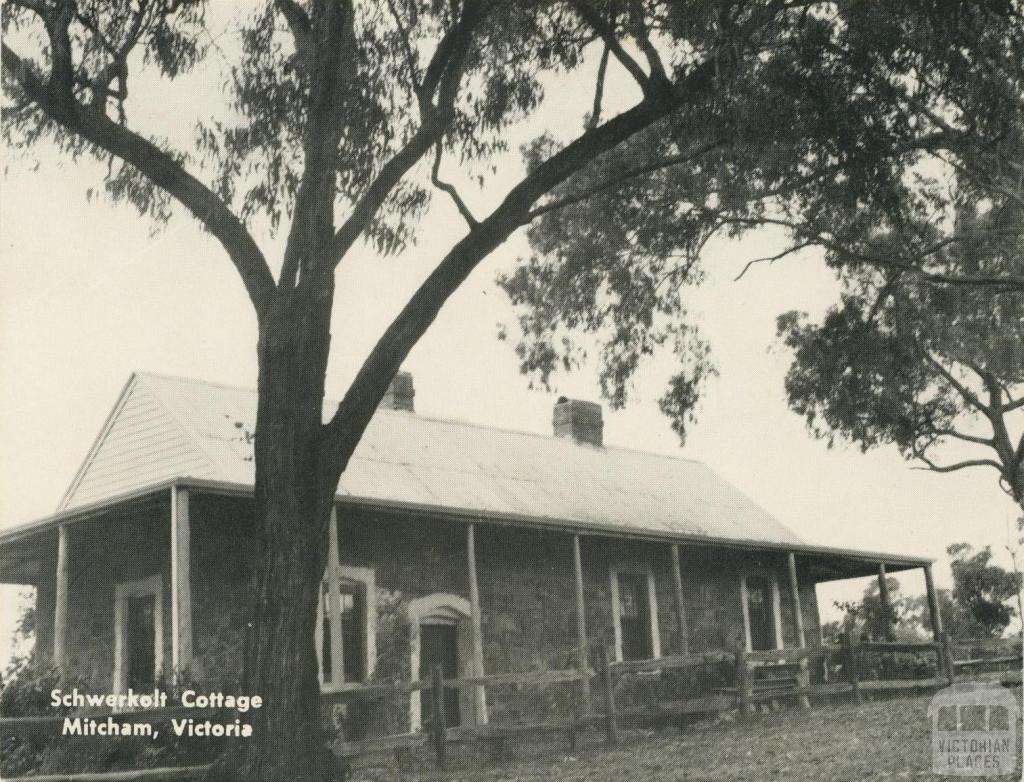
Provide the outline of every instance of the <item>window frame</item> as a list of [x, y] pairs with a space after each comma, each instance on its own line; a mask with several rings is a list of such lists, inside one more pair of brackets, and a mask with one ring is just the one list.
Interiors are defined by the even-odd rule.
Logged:
[[[315, 644], [321, 693], [342, 691], [346, 685], [364, 683], [372, 679], [376, 663], [376, 637], [377, 615], [376, 603], [375, 570], [371, 568], [339, 565], [337, 569], [339, 587], [354, 585], [361, 590], [364, 602], [364, 614], [362, 624], [362, 646], [361, 651], [364, 676], [360, 682], [350, 682], [345, 679], [344, 663], [342, 667], [339, 681], [332, 666], [331, 680], [324, 680], [323, 662], [322, 655], [325, 630], [330, 633], [333, 622], [325, 621], [324, 598], [324, 588], [327, 587], [329, 593], [331, 580], [326, 570], [321, 581], [317, 610], [317, 618], [315, 630]], [[342, 620], [340, 601], [331, 601], [331, 613], [336, 614], [339, 628]], [[337, 639], [344, 650], [343, 637]], [[334, 645], [335, 641], [332, 633], [330, 642]]]
[[623, 663], [623, 639], [619, 579], [620, 574], [625, 574], [646, 576], [649, 616], [648, 621], [651, 638], [652, 659], [657, 659], [661, 657], [660, 629], [658, 621], [658, 614], [656, 585], [653, 570], [649, 563], [635, 562], [612, 564], [609, 569], [610, 587], [615, 645], [615, 660]]

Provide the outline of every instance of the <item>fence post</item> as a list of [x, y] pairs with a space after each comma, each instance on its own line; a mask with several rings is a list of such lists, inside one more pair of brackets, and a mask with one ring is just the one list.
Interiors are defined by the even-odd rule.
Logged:
[[431, 688], [433, 707], [433, 723], [432, 728], [438, 767], [443, 772], [447, 770], [446, 742], [446, 718], [444, 708], [444, 680], [441, 665], [434, 665], [431, 674]]
[[739, 711], [741, 716], [748, 715], [752, 712], [751, 697], [752, 690], [745, 643], [741, 641], [735, 647], [734, 653], [735, 661], [735, 684]]
[[580, 671], [580, 679], [571, 682], [569, 689], [569, 724], [568, 733], [569, 751], [575, 755], [579, 745], [578, 734], [582, 712], [583, 690], [585, 671]]
[[598, 647], [598, 655], [602, 678], [602, 685], [606, 719], [607, 740], [610, 745], [616, 745], [618, 741], [613, 683], [607, 649], [602, 642]]
[[855, 639], [850, 632], [844, 631], [840, 637], [844, 655], [844, 659], [848, 680], [851, 685], [853, 697], [856, 704], [860, 704], [862, 700], [859, 683], [858, 658]]
[[809, 666], [809, 661], [807, 657], [802, 657], [799, 661], [799, 668], [797, 676], [797, 686], [806, 691], [799, 696], [799, 703], [802, 708], [810, 708], [810, 700], [806, 690], [810, 690], [811, 678]]
[[951, 640], [948, 634], [944, 631], [940, 634], [941, 644], [938, 654], [945, 670], [946, 677], [950, 685], [954, 684], [956, 677], [955, 662], [952, 650]]

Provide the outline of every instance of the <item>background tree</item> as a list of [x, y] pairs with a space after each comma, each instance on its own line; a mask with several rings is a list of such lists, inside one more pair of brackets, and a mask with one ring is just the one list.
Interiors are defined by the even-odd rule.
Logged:
[[[246, 779], [323, 780], [333, 773], [321, 733], [313, 633], [330, 507], [338, 481], [393, 375], [451, 295], [478, 265], [520, 228], [529, 225], [534, 254], [502, 281], [521, 309], [523, 370], [541, 375], [581, 359], [572, 335], [582, 332], [599, 339], [602, 392], [615, 406], [626, 402], [630, 378], [644, 356], [664, 346], [674, 349], [682, 366], [661, 403], [682, 436], [710, 361], [697, 331], [686, 321], [680, 285], [699, 280], [699, 251], [713, 235], [785, 221], [798, 245], [826, 231], [856, 237], [859, 213], [896, 219], [920, 156], [968, 142], [918, 118], [951, 96], [966, 103], [970, 148], [1000, 139], [1019, 61], [1019, 13], [1008, 3], [874, 5], [860, 2], [589, 0], [388, 0], [254, 0], [228, 24], [228, 45], [212, 49], [228, 60], [222, 114], [201, 123], [191, 140], [179, 128], [151, 129], [129, 110], [137, 86], [154, 94], [196, 67], [212, 67], [202, 0], [3, 0], [5, 132], [9, 146], [34, 153], [41, 143], [70, 159], [89, 154], [109, 163], [103, 190], [161, 224], [182, 207], [220, 243], [239, 274], [257, 318], [259, 371], [254, 509], [262, 548], [244, 667], [244, 687], [264, 695], [268, 706], [254, 714], [257, 742], [238, 743], [214, 773]], [[398, 254], [414, 242], [432, 194], [452, 200], [465, 224], [465, 233], [441, 256], [367, 357], [335, 412], [322, 421], [324, 378], [331, 340], [330, 323], [337, 267], [366, 245], [382, 255]], [[484, 182], [515, 124], [536, 114], [547, 78], [562, 78], [590, 63], [597, 65], [593, 109], [569, 138], [542, 134], [526, 145], [523, 176], [511, 188], [469, 201], [449, 177], [455, 160], [459, 179]], [[987, 284], [988, 274], [948, 278], [911, 263], [906, 271], [939, 284]], [[267, 258], [253, 228], [279, 231], [285, 243], [279, 258]], [[631, 85], [612, 101], [603, 90], [611, 72]], [[846, 222], [824, 225], [834, 209]]]
[[[951, 590], [938, 589], [937, 594], [943, 628], [955, 639], [980, 639], [1001, 637], [1015, 615], [1015, 608], [1006, 604], [1016, 596], [1022, 580], [1020, 574], [1008, 571], [992, 562], [992, 552], [988, 546], [976, 552], [968, 543], [958, 543], [947, 547], [954, 584]], [[835, 606], [844, 612], [842, 620], [825, 624], [823, 631], [828, 637], [845, 630], [872, 640], [885, 640], [885, 613], [881, 604], [877, 580], [873, 580], [866, 588], [860, 601], [835, 602]], [[887, 577], [890, 603], [889, 615], [894, 636], [899, 640], [917, 641], [930, 636], [931, 631], [927, 595], [903, 596], [900, 592], [900, 584], [894, 577]]]
[[[910, 49], [923, 53], [923, 63], [944, 64], [901, 86], [897, 68], [884, 88], [907, 108], [906, 123], [929, 130], [915, 145], [915, 164], [904, 171], [912, 186], [893, 190], [874, 207], [842, 196], [804, 221], [782, 220], [799, 239], [823, 248], [843, 287], [841, 301], [816, 325], [794, 311], [779, 317], [778, 331], [795, 356], [785, 384], [791, 409], [804, 416], [812, 433], [832, 445], [836, 437], [857, 443], [864, 449], [894, 443], [904, 457], [938, 473], [978, 467], [996, 469], [1001, 487], [1019, 504], [1024, 505], [1024, 300], [1024, 171], [1020, 163], [1024, 149], [1024, 96], [1018, 79], [992, 80], [983, 75], [1005, 65], [1020, 73], [1021, 36], [1015, 27], [971, 28], [969, 23], [953, 36], [964, 48], [948, 57], [934, 48], [943, 37], [906, 31]], [[1000, 106], [1001, 115], [976, 121], [977, 98], [991, 96]], [[868, 68], [869, 80], [886, 79]], [[975, 132], [988, 123], [988, 133]]]
[[1020, 551], [1020, 547], [1024, 544], [1024, 536], [1020, 536], [1020, 533], [1024, 533], [1024, 516], [1020, 516], [1016, 521], [1018, 536], [1015, 541], [1011, 541], [1010, 536], [1009, 523], [1007, 520], [1007, 540], [1006, 549], [1010, 557], [1012, 570], [1015, 575], [1018, 578], [1017, 597], [1018, 614], [1024, 622], [1024, 594], [1022, 594], [1022, 588], [1024, 588], [1024, 577], [1021, 573], [1018, 562], [1018, 555]]
[[888, 612], [882, 604], [878, 582], [874, 580], [866, 588], [860, 601], [835, 601], [834, 606], [844, 612], [842, 620], [826, 624], [823, 628], [823, 633], [830, 638], [841, 632], [848, 632], [858, 639], [869, 639], [875, 641], [889, 640], [890, 631], [897, 640], [917, 640], [918, 634], [907, 600], [900, 595], [899, 581], [891, 576], [886, 576], [886, 584], [888, 588], [889, 603]]
[[[894, 295], [920, 287], [1021, 293], [1024, 289], [1022, 242], [1024, 95], [1017, 75], [1024, 70], [1024, 37], [1018, 3], [949, 4], [909, 3], [897, 10], [868, 2], [840, 4], [838, 17], [812, 4], [804, 9], [812, 19], [842, 20], [842, 30], [827, 23], [809, 32], [797, 59], [769, 58], [753, 80], [732, 79], [702, 116], [672, 114], [631, 141], [631, 156], [606, 156], [562, 184], [528, 229], [534, 255], [501, 281], [520, 311], [521, 339], [517, 346], [522, 369], [544, 383], [552, 372], [579, 364], [595, 338], [599, 342], [602, 391], [614, 407], [626, 401], [631, 376], [641, 357], [666, 344], [673, 348], [682, 366], [660, 403], [682, 438], [704, 379], [714, 371], [709, 352], [678, 298], [679, 285], [701, 282], [700, 253], [709, 241], [770, 226], [783, 230], [788, 240], [781, 252], [749, 262], [775, 262], [811, 247], [823, 251], [826, 262], [844, 276], [875, 269], [904, 281]], [[696, 140], [686, 146], [675, 141], [679, 136]]]
[[[980, 466], [997, 471], [1001, 487], [1019, 504], [1024, 502], [1024, 293], [987, 287], [928, 285], [897, 271], [864, 265], [844, 267], [842, 300], [817, 325], [794, 311], [779, 317], [778, 332], [793, 353], [793, 362], [785, 380], [789, 406], [804, 417], [811, 432], [832, 446], [837, 437], [857, 444], [864, 450], [888, 444], [896, 445], [903, 457], [941, 474]], [[958, 242], [941, 251], [949, 268], [1005, 268], [1020, 261], [1019, 245], [1014, 256], [994, 258], [1006, 243], [986, 241], [983, 228], [976, 243]], [[885, 255], [901, 239], [880, 235], [872, 240], [874, 252]], [[991, 223], [990, 215], [961, 217], [961, 223]]]
[[1006, 603], [1016, 597], [1021, 584], [1020, 574], [1009, 572], [992, 562], [992, 552], [988, 546], [976, 552], [970, 544], [960, 543], [948, 547], [954, 584], [951, 594], [953, 607], [949, 632], [959, 638], [999, 638], [1011, 622], [1015, 609]]

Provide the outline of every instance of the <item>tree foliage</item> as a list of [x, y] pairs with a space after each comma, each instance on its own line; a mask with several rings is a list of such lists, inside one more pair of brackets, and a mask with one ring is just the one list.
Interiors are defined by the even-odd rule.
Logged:
[[888, 611], [882, 603], [878, 581], [872, 581], [865, 590], [860, 601], [836, 601], [834, 606], [844, 612], [843, 620], [832, 630], [850, 632], [855, 638], [881, 641], [889, 640], [892, 635], [897, 639], [916, 639], [918, 635], [912, 602], [901, 595], [899, 581], [891, 576], [886, 576], [886, 583], [888, 590], [889, 602]]
[[[776, 224], [790, 232], [789, 252], [818, 245], [837, 268], [867, 262], [936, 283], [963, 281], [1022, 289], [1019, 259], [1006, 267], [963, 270], [935, 248], [977, 240], [941, 226], [957, 203], [936, 204], [951, 185], [969, 198], [1011, 207], [997, 238], [1019, 245], [1022, 200], [1020, 158], [1022, 39], [1019, 9], [1011, 2], [889, 4], [584, 2], [438, 2], [402, 0], [348, 6], [280, 0], [243, 5], [231, 25], [242, 44], [224, 83], [228, 113], [200, 123], [190, 149], [177, 149], [145, 133], [126, 135], [129, 71], [151, 69], [169, 81], [208, 61], [213, 48], [202, 1], [100, 2], [7, 1], [6, 84], [13, 101], [4, 130], [15, 148], [49, 137], [69, 154], [93, 153], [112, 162], [105, 190], [159, 221], [170, 217], [169, 194], [182, 200], [220, 239], [228, 241], [253, 297], [266, 298], [270, 284], [260, 252], [242, 233], [253, 220], [289, 228], [304, 199], [329, 201], [334, 234], [325, 250], [333, 267], [358, 241], [387, 256], [408, 249], [434, 194], [453, 199], [470, 227], [482, 223], [443, 174], [453, 164], [462, 176], [486, 181], [495, 155], [507, 152], [507, 130], [542, 105], [545, 80], [594, 66], [594, 51], [605, 50], [583, 139], [608, 123], [607, 70], [619, 66], [658, 111], [615, 141], [595, 147], [531, 192], [514, 222], [528, 225], [532, 254], [500, 280], [520, 312], [517, 350], [522, 370], [541, 383], [591, 357], [598, 364], [603, 396], [616, 408], [627, 402], [632, 377], [646, 356], [667, 348], [679, 361], [661, 405], [681, 437], [714, 365], [698, 327], [688, 320], [683, 288], [701, 282], [700, 252], [712, 238]], [[526, 169], [535, 176], [574, 145], [543, 133], [524, 148]], [[197, 180], [168, 190], [162, 177], [125, 148], [151, 145], [148, 152], [196, 173]], [[280, 283], [297, 278], [302, 254], [292, 241]], [[314, 117], [315, 90], [329, 79], [331, 90]], [[14, 46], [40, 48], [40, 61], [15, 56]], [[686, 95], [650, 97], [686, 80]], [[316, 37], [318, 30], [338, 43], [329, 53]]]
[[[866, 448], [894, 444], [904, 457], [938, 473], [977, 467], [996, 469], [1001, 487], [1019, 504], [1024, 503], [1024, 296], [1021, 279], [1024, 268], [1024, 171], [1019, 163], [1024, 146], [1024, 106], [1020, 78], [1021, 32], [1012, 25], [979, 27], [968, 17], [957, 15], [951, 38], [941, 37], [950, 20], [903, 31], [922, 60], [912, 68], [914, 88], [902, 92], [899, 101], [909, 109], [901, 124], [910, 134], [927, 127], [912, 164], [901, 172], [900, 183], [873, 206], [837, 197], [835, 209], [820, 208], [813, 219], [793, 226], [797, 235], [823, 247], [843, 287], [842, 297], [818, 324], [793, 311], [780, 317], [777, 329], [795, 356], [785, 384], [791, 407], [806, 419], [810, 432], [832, 444], [838, 437]], [[900, 45], [894, 63], [909, 64]]]
[[901, 291], [924, 286], [917, 303], [959, 287], [1019, 294], [1024, 288], [1021, 243], [1022, 170], [1020, 166], [1022, 99], [1020, 80], [1024, 42], [1018, 8], [1001, 4], [947, 5], [850, 3], [831, 8], [807, 7], [800, 13], [799, 46], [776, 49], [720, 80], [716, 91], [697, 112], [671, 114], [628, 142], [629, 153], [604, 157], [569, 179], [537, 213], [529, 233], [533, 254], [501, 281], [520, 311], [522, 368], [544, 382], [556, 368], [576, 366], [591, 341], [573, 339], [582, 333], [599, 340], [602, 390], [615, 407], [624, 403], [637, 362], [664, 344], [675, 350], [681, 366], [661, 404], [682, 437], [702, 380], [714, 370], [700, 331], [687, 322], [682, 286], [701, 282], [700, 252], [714, 236], [736, 236], [769, 224], [786, 230], [791, 241], [781, 253], [759, 261], [774, 261], [815, 246], [840, 273], [864, 276], [870, 268], [905, 278]]
[[1021, 577], [1019, 573], [1009, 572], [992, 562], [992, 552], [988, 546], [976, 551], [968, 543], [958, 543], [947, 547], [954, 583], [951, 595], [954, 608], [949, 631], [957, 637], [968, 638], [980, 638], [999, 637], [1009, 624], [1016, 611], [1007, 602], [1016, 597], [1021, 587]]
[[[832, 445], [837, 437], [856, 443], [864, 450], [891, 443], [907, 458], [939, 473], [984, 466], [996, 470], [1003, 488], [1017, 503], [1024, 503], [1024, 430], [1021, 409], [1024, 405], [1024, 293], [985, 287], [923, 285], [900, 272], [865, 266], [844, 272], [842, 301], [830, 309], [820, 323], [811, 323], [801, 313], [789, 312], [778, 318], [778, 330], [794, 356], [785, 382], [790, 407], [804, 417], [811, 432]], [[943, 252], [957, 268], [996, 267], [988, 241], [981, 237], [977, 242], [952, 244]], [[873, 242], [880, 254], [901, 240], [878, 235]], [[972, 214], [959, 223], [991, 223], [991, 217]]]

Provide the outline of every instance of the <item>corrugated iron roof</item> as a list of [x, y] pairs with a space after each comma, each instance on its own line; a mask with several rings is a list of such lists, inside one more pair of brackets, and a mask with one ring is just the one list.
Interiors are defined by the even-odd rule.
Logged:
[[[422, 416], [415, 413], [381, 410], [374, 416], [338, 487], [339, 494], [373, 502], [586, 525], [650, 534], [778, 544], [802, 542], [789, 529], [700, 462], [615, 447], [596, 448], [569, 440]], [[255, 429], [257, 395], [254, 390], [138, 372], [130, 380], [113, 414], [61, 505], [66, 510], [98, 501], [159, 479], [189, 478], [251, 486], [254, 479], [252, 435]], [[170, 440], [176, 446], [168, 458], [159, 444]], [[122, 420], [143, 410], [146, 422]], [[325, 403], [325, 420], [337, 404]], [[184, 452], [180, 444], [182, 439], [190, 445]]]

